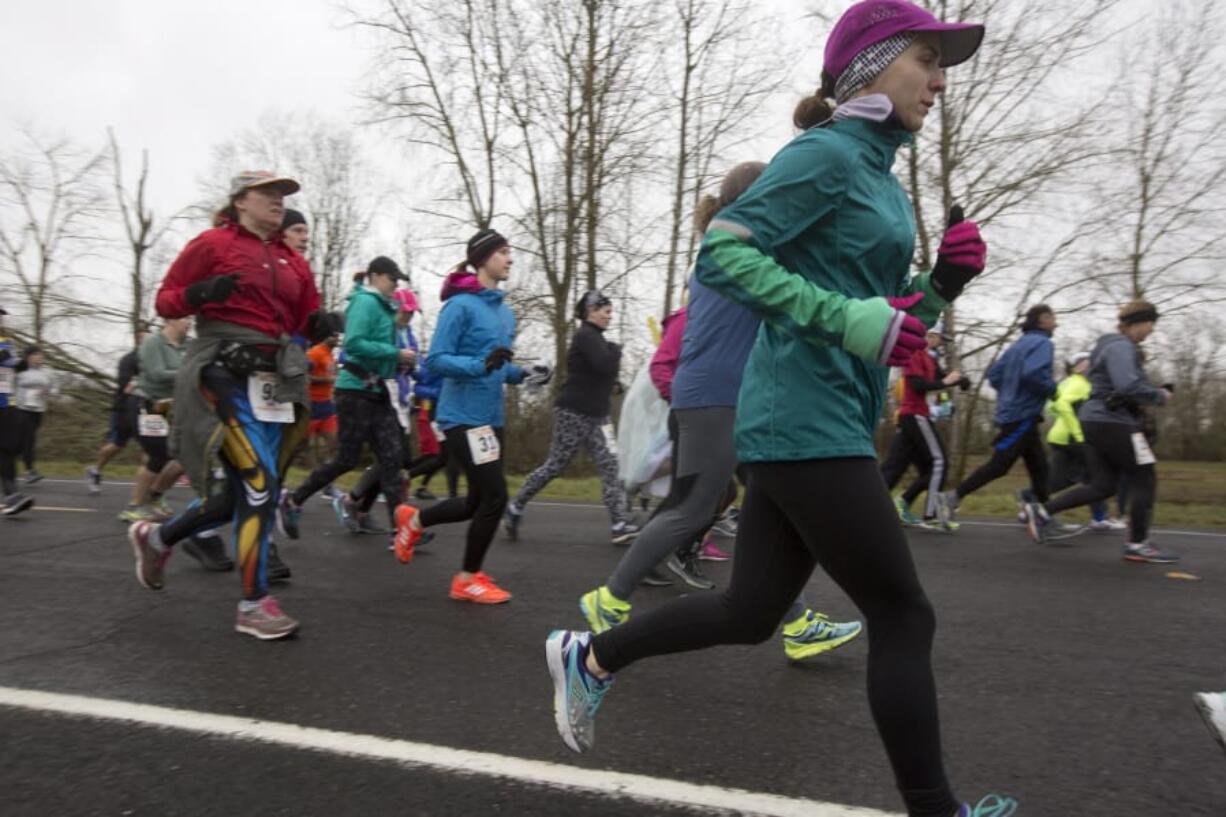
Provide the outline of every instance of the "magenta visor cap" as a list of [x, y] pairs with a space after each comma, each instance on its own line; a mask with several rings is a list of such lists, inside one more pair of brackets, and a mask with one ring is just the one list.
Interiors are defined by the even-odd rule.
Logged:
[[855, 56], [868, 47], [902, 32], [933, 32], [939, 35], [941, 51], [941, 68], [956, 65], [970, 59], [979, 47], [984, 37], [984, 26], [980, 24], [942, 22], [925, 9], [907, 0], [864, 0], [850, 7], [838, 21], [828, 39], [824, 54], [824, 69], [836, 80]]

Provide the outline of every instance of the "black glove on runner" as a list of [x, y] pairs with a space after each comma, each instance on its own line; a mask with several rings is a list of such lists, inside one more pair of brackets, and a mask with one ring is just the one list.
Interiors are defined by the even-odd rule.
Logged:
[[509, 348], [503, 347], [497, 347], [489, 353], [485, 360], [485, 369], [487, 374], [493, 371], [501, 368], [512, 360], [513, 354]]
[[238, 287], [238, 273], [232, 273], [212, 276], [189, 286], [185, 292], [186, 299], [191, 306], [199, 308], [205, 303], [220, 303], [228, 299]]

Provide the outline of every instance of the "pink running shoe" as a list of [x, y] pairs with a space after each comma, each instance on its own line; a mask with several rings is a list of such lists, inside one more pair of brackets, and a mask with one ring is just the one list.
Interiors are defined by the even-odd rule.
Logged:
[[292, 635], [299, 627], [298, 621], [284, 613], [274, 596], [267, 595], [258, 601], [258, 606], [251, 610], [244, 611], [241, 603], [239, 607], [235, 627], [237, 632], [249, 635], [261, 640], [276, 640]]
[[150, 590], [161, 590], [164, 586], [164, 572], [165, 566], [173, 550], [164, 547], [159, 550], [150, 541], [151, 535], [161, 526], [144, 519], [131, 525], [128, 532], [128, 537], [135, 559], [135, 573], [140, 584]]
[[731, 555], [717, 546], [709, 534], [704, 541], [698, 555], [698, 560], [720, 562], [731, 560]]

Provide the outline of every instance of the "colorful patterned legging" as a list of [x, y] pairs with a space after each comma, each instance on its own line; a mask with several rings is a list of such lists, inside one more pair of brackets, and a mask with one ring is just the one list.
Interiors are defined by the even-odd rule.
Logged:
[[193, 535], [233, 520], [235, 545], [245, 599], [256, 600], [267, 595], [267, 557], [281, 485], [281, 477], [305, 430], [305, 423], [286, 424], [265, 422], [255, 419], [248, 396], [246, 379], [234, 376], [218, 363], [203, 369], [201, 376], [202, 387], [215, 403], [216, 412], [224, 427], [220, 458], [228, 476], [227, 485], [204, 501], [197, 500], [161, 528], [161, 539], [166, 546]]
[[527, 477], [514, 501], [516, 508], [521, 511], [541, 489], [563, 472], [573, 459], [581, 446], [585, 447], [598, 469], [602, 480], [602, 498], [615, 524], [626, 520], [625, 496], [624, 490], [618, 479], [618, 462], [616, 452], [609, 447], [603, 427], [613, 428], [609, 417], [593, 417], [555, 406], [553, 410], [554, 418], [551, 446], [546, 462]]

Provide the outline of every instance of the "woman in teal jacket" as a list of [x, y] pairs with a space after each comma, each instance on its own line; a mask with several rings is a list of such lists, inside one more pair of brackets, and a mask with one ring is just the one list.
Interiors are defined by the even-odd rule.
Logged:
[[918, 817], [1013, 813], [1013, 801], [990, 796], [973, 810], [953, 797], [943, 768], [935, 685], [929, 661], [935, 621], [875, 458], [873, 431], [882, 411], [889, 370], [925, 344], [926, 327], [983, 267], [986, 250], [975, 225], [954, 213], [932, 272], [910, 276], [915, 228], [911, 204], [891, 170], [897, 150], [918, 130], [945, 84], [943, 68], [970, 58], [983, 38], [983, 26], [945, 24], [906, 0], [869, 0], [853, 6], [837, 24], [826, 47], [822, 89], [797, 109], [796, 124], [806, 130], [780, 151], [754, 185], [710, 224], [696, 265], [698, 281], [747, 307], [764, 320], [745, 370], [737, 411], [736, 450], [750, 477], [741, 512], [731, 583], [723, 593], [684, 597], [593, 638], [589, 633], [555, 631], [546, 642], [547, 663], [555, 684], [555, 720], [565, 743], [577, 752], [591, 748], [595, 713], [616, 672], [642, 658], [730, 643], [756, 643], [768, 639], [819, 563], [865, 614], [869, 639], [868, 688], [871, 709], [909, 814]]
[[309, 497], [359, 465], [363, 445], [369, 444], [378, 462], [380, 482], [398, 541], [405, 541], [409, 534], [409, 522], [417, 513], [416, 508], [404, 503], [400, 485], [403, 432], [396, 407], [398, 400], [396, 378], [398, 366], [415, 364], [417, 354], [410, 349], [399, 349], [395, 340], [395, 319], [399, 306], [392, 296], [399, 281], [408, 279], [391, 259], [380, 256], [371, 262], [364, 277], [365, 284], [359, 283], [350, 295], [346, 310], [343, 349], [345, 361], [335, 384], [335, 400], [339, 424], [337, 454], [335, 459], [316, 468], [296, 490], [283, 492], [279, 508], [279, 522], [288, 538], [299, 539], [298, 524], [302, 506]]
[[[445, 433], [447, 449], [461, 462], [469, 493], [438, 503], [421, 512], [419, 528], [414, 521], [416, 536], [423, 527], [470, 520], [461, 572], [452, 577], [449, 598], [480, 604], [497, 604], [509, 601], [512, 596], [481, 569], [508, 500], [502, 453], [504, 417], [504, 385], [524, 382], [526, 372], [511, 361], [516, 329], [515, 319], [498, 286], [509, 277], [512, 264], [511, 249], [506, 238], [490, 228], [476, 233], [468, 242], [465, 260], [445, 280], [441, 295], [443, 304], [425, 365], [431, 374], [444, 378], [435, 419]], [[415, 539], [396, 552], [401, 561], [409, 561]]]

